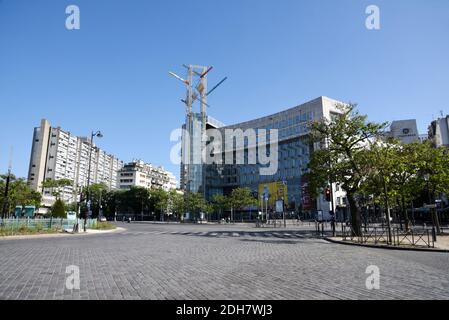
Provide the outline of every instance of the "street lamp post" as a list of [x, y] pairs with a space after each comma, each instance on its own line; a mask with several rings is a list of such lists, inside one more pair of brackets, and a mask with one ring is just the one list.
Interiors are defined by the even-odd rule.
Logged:
[[441, 230], [440, 229], [438, 217], [436, 210], [435, 202], [432, 198], [430, 187], [429, 182], [430, 184], [430, 174], [425, 174], [424, 176], [424, 180], [426, 181], [428, 197], [429, 207], [429, 209], [431, 213], [432, 222], [434, 230], [436, 229], [436, 233], [440, 234]]
[[92, 131], [91, 134], [90, 144], [89, 149], [89, 159], [88, 168], [87, 189], [87, 194], [86, 201], [88, 213], [85, 215], [84, 224], [84, 232], [86, 231], [87, 215], [90, 217], [92, 213], [91, 208], [91, 196], [90, 187], [91, 171], [92, 153], [93, 145], [93, 141], [94, 137], [102, 138], [103, 136], [100, 130], [96, 132]]
[[284, 197], [282, 197], [282, 202], [283, 218], [284, 228], [286, 228], [286, 223], [285, 210], [285, 206]]
[[267, 223], [267, 225], [269, 221], [268, 210], [268, 197], [265, 197], [265, 208], [266, 212], [265, 214]]
[[99, 218], [103, 217], [103, 213], [102, 198], [102, 190], [101, 187], [99, 191], [100, 191], [99, 204], [99, 211], [98, 218], [101, 219]]

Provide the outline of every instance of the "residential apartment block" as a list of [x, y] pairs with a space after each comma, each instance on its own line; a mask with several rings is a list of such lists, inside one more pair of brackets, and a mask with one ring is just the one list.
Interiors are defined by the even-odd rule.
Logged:
[[44, 207], [50, 207], [55, 199], [51, 195], [50, 190], [43, 189], [42, 184], [45, 180], [50, 179], [54, 180], [67, 179], [73, 181], [73, 186], [66, 187], [63, 191], [63, 199], [67, 202], [73, 202], [78, 200], [77, 189], [87, 185], [89, 162], [89, 154], [91, 158], [90, 184], [97, 183], [103, 183], [111, 189], [118, 189], [118, 172], [123, 166], [123, 162], [90, 143], [88, 138], [75, 136], [59, 127], [52, 127], [47, 119], [42, 119], [40, 127], [34, 129], [28, 177], [28, 183], [33, 189], [42, 193]]
[[177, 189], [177, 181], [175, 177], [172, 173], [167, 171], [162, 167], [158, 167], [151, 164], [148, 164], [141, 160], [136, 160], [124, 165], [119, 172], [119, 189], [129, 189], [134, 186], [136, 187], [155, 188], [161, 188], [167, 191]]
[[448, 116], [440, 118], [432, 122], [430, 126], [429, 127], [429, 139], [431, 140], [435, 147], [446, 146], [444, 147], [449, 147], [449, 114]]

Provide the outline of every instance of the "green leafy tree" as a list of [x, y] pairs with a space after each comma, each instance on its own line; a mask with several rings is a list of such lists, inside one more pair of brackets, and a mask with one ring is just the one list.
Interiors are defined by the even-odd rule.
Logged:
[[169, 196], [168, 192], [160, 188], [154, 188], [149, 191], [150, 201], [152, 208], [161, 215], [162, 215], [167, 211], [169, 203]]
[[369, 139], [376, 137], [387, 125], [387, 123], [379, 124], [367, 122], [367, 116], [359, 114], [356, 110], [356, 105], [350, 104], [338, 106], [342, 114], [335, 115], [329, 120], [325, 118], [319, 121], [310, 122], [309, 126], [311, 131], [311, 141], [314, 145], [316, 150], [312, 153], [308, 167], [309, 171], [308, 174], [310, 181], [309, 187], [312, 194], [318, 195], [331, 181], [339, 184], [346, 193], [350, 208], [351, 216], [352, 232], [356, 235], [361, 235], [361, 217], [359, 207], [357, 201], [357, 193], [360, 189], [362, 183], [366, 177], [367, 169], [371, 166], [366, 155], [366, 147]]
[[180, 220], [185, 212], [185, 204], [184, 195], [179, 193], [175, 190], [171, 190], [168, 195], [169, 199], [169, 209], [175, 216], [178, 220]]
[[211, 201], [214, 211], [219, 212], [219, 218], [220, 220], [223, 215], [224, 210], [226, 210], [230, 208], [230, 203], [228, 197], [222, 194], [216, 194], [212, 197], [212, 201]]
[[258, 205], [258, 201], [257, 200], [253, 195], [251, 189], [247, 188], [237, 188], [233, 190], [232, 191], [228, 201], [231, 206], [235, 209], [242, 209], [249, 206]]
[[30, 205], [36, 207], [36, 208], [40, 207], [42, 196], [39, 192], [32, 190], [27, 183], [25, 179], [21, 178], [17, 178], [13, 175], [11, 175], [10, 180], [9, 190], [7, 199], [4, 198], [4, 194], [5, 192], [7, 175], [0, 175], [0, 211], [3, 207], [3, 205], [7, 200], [7, 212], [12, 212], [17, 205], [24, 206]]
[[394, 191], [396, 197], [401, 209], [402, 215], [405, 221], [405, 228], [407, 232], [410, 228], [410, 220], [407, 209], [408, 205], [407, 204], [412, 202], [415, 197], [422, 191], [422, 185], [420, 185], [419, 176], [419, 167], [421, 155], [420, 155], [424, 150], [421, 142], [411, 143], [412, 144], [400, 145], [395, 148], [395, 152], [389, 160], [392, 163], [391, 168], [391, 184], [390, 189]]
[[[434, 148], [430, 142], [425, 142], [420, 145], [420, 149], [418, 151], [419, 155], [418, 166], [418, 182], [421, 187], [421, 190], [425, 190], [429, 197], [429, 202], [434, 201], [437, 196], [444, 193], [448, 193], [449, 185], [449, 157], [448, 150], [444, 147]], [[441, 229], [439, 219], [435, 209], [431, 209], [431, 214], [433, 223], [440, 235]]]
[[[102, 183], [96, 183], [89, 186], [90, 193], [91, 205], [92, 212], [94, 216], [99, 216], [100, 214], [100, 208], [102, 208], [104, 213], [106, 201], [108, 190], [108, 188], [106, 184]], [[87, 195], [87, 188], [85, 191]]]
[[60, 199], [57, 199], [53, 205], [51, 209], [51, 217], [60, 218], [66, 218], [66, 216], [65, 209], [66, 209], [64, 201]]
[[200, 212], [204, 211], [206, 208], [207, 203], [206, 202], [202, 194], [200, 193], [187, 193], [185, 197], [185, 205], [186, 211], [192, 214], [194, 218], [197, 218]]
[[231, 194], [228, 199], [228, 204], [231, 208], [231, 220], [234, 220], [233, 214], [235, 209], [236, 210], [241, 210], [245, 208], [246, 207], [254, 205], [258, 205], [258, 201], [257, 200], [253, 195], [250, 188], [237, 188], [233, 190], [232, 190]]

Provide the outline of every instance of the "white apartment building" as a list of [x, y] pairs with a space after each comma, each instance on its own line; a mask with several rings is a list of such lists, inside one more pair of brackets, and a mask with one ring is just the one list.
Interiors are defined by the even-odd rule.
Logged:
[[151, 164], [148, 164], [141, 160], [136, 160], [122, 166], [124, 167], [119, 172], [119, 185], [120, 189], [129, 189], [134, 186], [139, 187], [144, 187], [149, 189], [154, 188], [161, 188], [167, 191], [174, 190], [177, 188], [177, 182], [176, 178], [172, 173], [167, 171], [162, 167], [158, 167]]
[[447, 116], [433, 121], [429, 127], [429, 138], [433, 143], [435, 147], [446, 146], [444, 147], [449, 147], [449, 115]]
[[89, 162], [89, 153], [91, 157], [91, 163], [90, 184], [99, 183], [103, 183], [111, 189], [118, 189], [118, 171], [123, 167], [123, 162], [95, 146], [91, 144], [88, 138], [74, 136], [70, 132], [64, 131], [60, 128], [51, 127], [50, 123], [44, 118], [41, 122], [41, 126], [34, 129], [28, 177], [28, 183], [35, 190], [43, 193], [43, 203], [44, 207], [49, 207], [54, 203], [55, 199], [51, 195], [50, 190], [42, 189], [42, 184], [45, 180], [50, 179], [54, 180], [67, 179], [73, 181], [73, 186], [66, 187], [63, 191], [62, 199], [67, 202], [73, 202], [78, 200], [77, 188], [87, 186]]

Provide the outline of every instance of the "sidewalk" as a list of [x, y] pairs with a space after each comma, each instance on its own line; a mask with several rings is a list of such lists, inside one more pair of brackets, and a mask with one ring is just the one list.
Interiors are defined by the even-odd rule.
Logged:
[[55, 233], [51, 234], [42, 234], [28, 235], [24, 235], [4, 236], [0, 237], [0, 241], [12, 240], [33, 239], [51, 238], [64, 237], [74, 237], [103, 234], [118, 232], [125, 231], [126, 229], [119, 227], [115, 228], [117, 229], [105, 230], [101, 230], [87, 229], [87, 231], [74, 234], [66, 232]]

